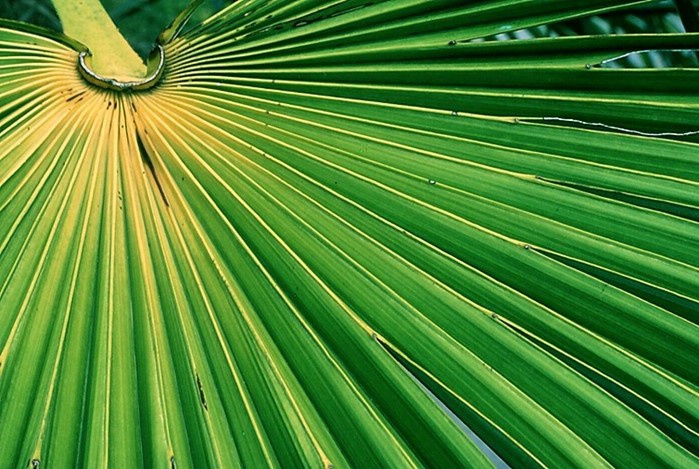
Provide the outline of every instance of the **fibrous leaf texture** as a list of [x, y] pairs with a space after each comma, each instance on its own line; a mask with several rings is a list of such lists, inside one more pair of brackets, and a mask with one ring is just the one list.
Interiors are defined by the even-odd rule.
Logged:
[[[553, 38], [500, 42], [471, 40], [504, 32], [650, 2], [621, 0], [569, 1], [513, 0], [273, 1], [241, 0], [165, 45], [165, 70], [159, 84], [146, 91], [112, 91], [86, 83], [76, 68], [79, 46], [65, 37], [7, 22], [0, 24], [0, 467], [440, 467], [489, 466], [483, 444], [512, 466], [697, 466], [699, 351], [699, 69], [610, 69], [598, 64], [635, 51], [698, 49], [699, 34], [683, 34]], [[476, 444], [444, 409], [448, 408], [483, 441]]]

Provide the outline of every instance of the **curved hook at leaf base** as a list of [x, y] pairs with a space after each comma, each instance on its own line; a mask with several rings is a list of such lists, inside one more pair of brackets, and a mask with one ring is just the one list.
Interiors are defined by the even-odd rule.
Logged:
[[93, 70], [87, 63], [87, 58], [93, 55], [89, 50], [81, 52], [78, 60], [79, 70], [84, 79], [95, 86], [116, 91], [130, 91], [145, 90], [155, 86], [162, 76], [165, 64], [165, 55], [163, 46], [178, 36], [196, 9], [202, 4], [204, 0], [194, 0], [187, 8], [178, 15], [175, 19], [158, 37], [154, 48], [149, 57], [147, 65], [147, 73], [144, 78], [136, 80], [123, 80], [102, 75]]
[[86, 59], [91, 56], [90, 50], [79, 53], [78, 66], [79, 70], [84, 79], [93, 84], [99, 87], [118, 91], [135, 90], [145, 90], [154, 86], [161, 78], [164, 70], [165, 62], [165, 55], [163, 47], [157, 43], [148, 60], [148, 73], [146, 77], [140, 80], [127, 81], [123, 81], [113, 78], [102, 76], [91, 69], [87, 63]]

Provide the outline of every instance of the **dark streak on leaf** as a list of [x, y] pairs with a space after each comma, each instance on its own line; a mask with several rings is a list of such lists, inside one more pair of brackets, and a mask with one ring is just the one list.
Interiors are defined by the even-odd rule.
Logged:
[[196, 374], [196, 380], [200, 396], [200, 399], [203, 406], [206, 411], [208, 412], [208, 406], [206, 400], [204, 391], [198, 374]]
[[66, 102], [68, 102], [72, 101], [81, 96], [86, 92], [84, 91], [82, 91], [66, 99]]
[[154, 165], [151, 158], [146, 149], [139, 135], [136, 136], [139, 151], [144, 162], [152, 174], [155, 181], [157, 187], [166, 206], [169, 207], [170, 205], [163, 188], [157, 176]]

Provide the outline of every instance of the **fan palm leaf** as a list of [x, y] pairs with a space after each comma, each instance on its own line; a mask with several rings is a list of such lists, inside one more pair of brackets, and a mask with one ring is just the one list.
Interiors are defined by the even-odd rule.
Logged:
[[699, 297], [699, 71], [695, 69], [624, 69], [604, 67], [604, 62], [638, 50], [697, 50], [699, 34], [547, 38], [502, 42], [471, 42], [476, 38], [651, 2], [614, 0], [576, 1], [487, 0], [476, 1], [247, 1], [239, 1], [179, 36], [186, 13], [161, 38], [165, 61], [145, 86], [119, 87], [76, 65], [88, 49], [74, 38], [17, 23], [0, 22], [0, 456], [2, 467], [45, 464], [49, 467], [487, 466], [493, 463], [456, 422], [462, 421], [508, 464], [529, 466], [698, 465]]

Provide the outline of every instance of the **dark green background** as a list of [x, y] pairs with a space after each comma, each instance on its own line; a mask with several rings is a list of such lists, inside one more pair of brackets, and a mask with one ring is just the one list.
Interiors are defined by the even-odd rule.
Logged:
[[[101, 0], [119, 28], [129, 41], [140, 54], [145, 55], [151, 50], [154, 41], [158, 34], [189, 4], [191, 0]], [[50, 0], [0, 0], [0, 17], [24, 21], [58, 30], [62, 28]], [[197, 10], [192, 20], [193, 24], [201, 21], [231, 2], [231, 0], [206, 0]]]

